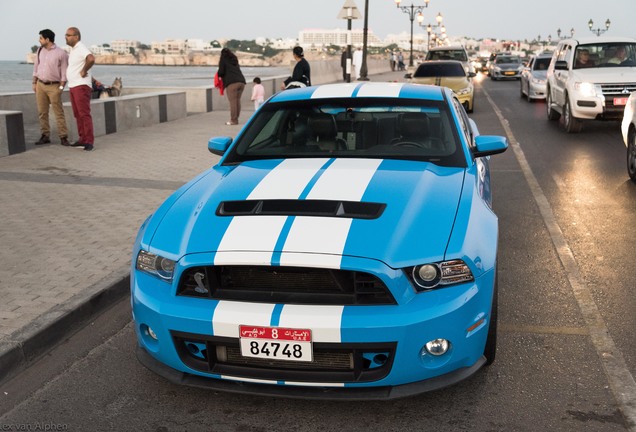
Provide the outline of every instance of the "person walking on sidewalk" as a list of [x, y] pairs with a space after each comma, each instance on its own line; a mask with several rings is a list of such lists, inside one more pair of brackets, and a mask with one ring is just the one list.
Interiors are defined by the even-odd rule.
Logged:
[[230, 121], [225, 125], [237, 125], [239, 119], [241, 108], [241, 99], [246, 83], [244, 76], [241, 71], [237, 57], [229, 48], [223, 48], [221, 51], [218, 70], [218, 75], [222, 80], [224, 87], [230, 106]]
[[40, 138], [34, 145], [47, 144], [51, 142], [50, 137], [51, 133], [49, 119], [49, 105], [55, 114], [58, 134], [62, 145], [66, 146], [70, 145], [68, 138], [68, 131], [62, 103], [62, 93], [67, 80], [66, 73], [68, 62], [68, 54], [54, 43], [55, 39], [55, 33], [49, 29], [45, 29], [39, 32], [40, 47], [38, 48], [33, 70], [32, 85], [36, 98], [41, 134]]
[[293, 48], [293, 57], [297, 62], [293, 70], [292, 75], [285, 80], [281, 86], [282, 90], [286, 89], [299, 88], [311, 86], [310, 70], [310, 66], [308, 62], [304, 57], [303, 47], [297, 46]]
[[92, 91], [92, 79], [90, 71], [95, 62], [95, 58], [88, 48], [81, 41], [81, 35], [79, 29], [75, 27], [71, 27], [67, 29], [65, 36], [67, 45], [71, 47], [67, 72], [66, 74], [70, 91], [70, 98], [74, 116], [76, 120], [79, 137], [79, 140], [71, 145], [74, 147], [82, 147], [87, 151], [93, 150], [94, 144], [94, 135], [90, 104]]

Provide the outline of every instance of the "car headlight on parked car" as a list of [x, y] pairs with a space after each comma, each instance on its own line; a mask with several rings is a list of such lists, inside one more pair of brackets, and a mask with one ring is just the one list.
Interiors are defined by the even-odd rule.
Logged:
[[536, 84], [545, 84], [546, 82], [546, 80], [544, 79], [536, 78], [532, 78], [532, 82]]
[[456, 90], [457, 95], [463, 95], [470, 94], [472, 91], [472, 87], [466, 87], [457, 91]]
[[595, 84], [588, 82], [576, 82], [574, 85], [575, 90], [580, 93], [584, 97], [593, 97], [598, 95], [596, 94], [601, 94], [601, 92], [597, 92], [597, 87]]
[[176, 261], [148, 252], [144, 250], [141, 250], [137, 256], [136, 265], [136, 269], [158, 277], [166, 281], [170, 282], [173, 277]]
[[405, 269], [406, 274], [413, 283], [417, 291], [429, 290], [441, 286], [446, 286], [454, 284], [468, 282], [474, 280], [473, 274], [464, 261], [460, 260], [452, 260], [435, 263], [429, 263], [415, 266]]

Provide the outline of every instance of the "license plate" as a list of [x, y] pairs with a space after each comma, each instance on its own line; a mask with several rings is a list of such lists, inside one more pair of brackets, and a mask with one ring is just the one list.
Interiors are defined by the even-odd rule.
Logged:
[[516, 72], [507, 71], [503, 73], [505, 74], [503, 75], [514, 75], [515, 73]]
[[245, 357], [250, 357], [275, 360], [284, 360], [304, 362], [311, 362], [313, 359], [312, 348], [311, 329], [298, 329], [274, 327], [250, 326], [240, 325], [239, 330], [241, 355]]
[[622, 97], [618, 98], [614, 98], [613, 103], [615, 106], [618, 105], [626, 105], [628, 100], [628, 97]]

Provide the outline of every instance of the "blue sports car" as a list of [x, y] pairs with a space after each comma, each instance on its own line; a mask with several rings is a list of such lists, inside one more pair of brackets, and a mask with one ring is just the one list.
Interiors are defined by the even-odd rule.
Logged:
[[138, 344], [137, 357], [146, 367], [175, 383], [220, 390], [291, 397], [341, 399], [389, 399], [412, 395], [456, 383], [494, 360], [496, 347], [498, 219], [492, 210], [488, 157], [508, 149], [505, 137], [481, 136], [450, 88], [400, 83], [350, 83], [286, 90], [271, 97], [252, 117], [236, 137], [211, 138], [207, 148], [221, 160], [176, 191], [143, 223], [134, 245], [131, 276], [132, 305]]

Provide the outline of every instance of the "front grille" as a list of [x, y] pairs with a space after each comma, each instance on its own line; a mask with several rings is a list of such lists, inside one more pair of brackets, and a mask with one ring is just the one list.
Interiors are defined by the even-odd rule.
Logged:
[[632, 92], [636, 91], [636, 83], [617, 83], [613, 84], [601, 84], [602, 91], [605, 96], [611, 95], [613, 97], [620, 97], [622, 96], [627, 97]]
[[179, 295], [221, 300], [322, 305], [394, 305], [396, 301], [386, 285], [376, 276], [363, 272], [329, 269], [296, 267], [246, 266], [203, 266], [186, 269], [181, 276], [177, 293]]
[[310, 382], [366, 382], [377, 381], [387, 376], [392, 366], [396, 348], [396, 342], [343, 344], [337, 343], [313, 343], [313, 362], [301, 362], [244, 357], [240, 353], [239, 339], [175, 332], [171, 332], [176, 350], [182, 362], [187, 366], [200, 372], [246, 378], [259, 379]]

